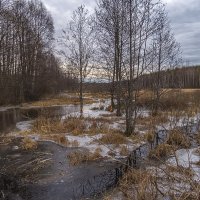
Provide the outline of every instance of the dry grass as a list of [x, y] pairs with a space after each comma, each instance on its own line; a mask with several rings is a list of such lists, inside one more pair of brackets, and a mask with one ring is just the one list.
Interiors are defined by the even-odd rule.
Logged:
[[42, 116], [41, 116], [34, 121], [33, 125], [32, 132], [37, 133], [43, 134], [60, 133], [70, 132], [71, 133], [74, 135], [78, 135], [83, 134], [86, 128], [85, 124], [84, 119], [83, 119], [76, 117], [70, 117], [63, 121], [62, 121], [58, 118], [59, 119], [54, 118], [50, 118]]
[[120, 155], [123, 156], [128, 156], [130, 152], [129, 151], [127, 147], [128, 146], [122, 146], [120, 150]]
[[152, 159], [159, 159], [164, 158], [168, 156], [172, 153], [173, 149], [173, 147], [171, 145], [167, 144], [163, 143], [165, 144], [161, 144], [159, 145], [154, 149], [152, 149], [149, 153], [148, 157]]
[[96, 98], [104, 100], [105, 99], [109, 99], [110, 98], [110, 94], [108, 93], [84, 93], [84, 96], [88, 98]]
[[37, 149], [38, 145], [38, 143], [34, 140], [30, 138], [26, 137], [22, 140], [22, 141], [21, 145], [22, 149], [29, 150], [33, 150]]
[[155, 131], [151, 130], [152, 131], [148, 131], [145, 135], [145, 139], [150, 143], [153, 143], [155, 139]]
[[76, 136], [79, 135], [84, 134], [86, 130], [86, 127], [85, 120], [81, 118], [74, 117], [71, 117], [67, 118], [64, 122], [64, 126], [67, 132], [71, 132], [72, 134]]
[[148, 199], [149, 200], [155, 200], [157, 196], [156, 188], [155, 186], [156, 178], [145, 170], [130, 170], [122, 179], [120, 182], [119, 189], [119, 190], [123, 192], [125, 199], [132, 200], [130, 199], [144, 200]]
[[13, 137], [9, 137], [5, 136], [6, 137], [2, 136], [4, 137], [0, 137], [0, 145], [7, 145], [11, 143], [14, 138]]
[[34, 121], [33, 125], [32, 132], [37, 133], [43, 134], [60, 133], [66, 132], [66, 129], [64, 125], [61, 121], [60, 119], [56, 119], [48, 118], [42, 116], [38, 118]]
[[71, 142], [71, 146], [74, 147], [79, 147], [79, 142], [76, 140], [75, 140]]
[[[160, 106], [159, 104], [160, 110], [168, 111], [177, 110], [187, 110], [189, 106], [190, 107], [196, 108], [200, 108], [200, 103], [199, 105], [200, 97], [200, 90], [198, 89], [163, 89], [162, 94], [160, 101]], [[138, 105], [141, 106], [143, 106], [151, 108], [153, 101], [153, 92], [149, 90], [144, 90], [140, 92], [139, 97], [139, 101]]]
[[66, 146], [67, 146], [71, 145], [70, 141], [65, 137], [67, 136], [60, 134], [62, 135], [57, 134], [53, 134], [55, 135], [52, 135], [52, 140], [59, 144]]
[[167, 142], [167, 144], [179, 147], [180, 148], [188, 148], [190, 146], [190, 142], [188, 138], [183, 132], [182, 134], [182, 131], [178, 129], [174, 129], [170, 131], [169, 134], [168, 138], [166, 142]]
[[[30, 103], [26, 104], [28, 103], [22, 104], [24, 107], [32, 106], [43, 107], [47, 107], [57, 105], [71, 105], [71, 104], [75, 105], [79, 105], [80, 103], [80, 99], [77, 97], [70, 98], [68, 97], [62, 97], [61, 95], [61, 97], [49, 99], [46, 99]], [[88, 98], [84, 98], [83, 102], [85, 103], [83, 104], [91, 104], [95, 102], [93, 99]]]
[[103, 157], [101, 156], [100, 152], [102, 151], [98, 148], [99, 149], [96, 149], [94, 153], [80, 151], [76, 151], [69, 154], [68, 157], [69, 160], [71, 165], [75, 166], [80, 164], [83, 163], [91, 161], [94, 161], [99, 159]]
[[116, 132], [110, 132], [112, 133], [105, 134], [98, 140], [100, 143], [107, 144], [114, 144], [118, 145], [121, 144], [125, 144], [127, 143], [127, 139], [126, 138], [122, 133]]
[[154, 127], [156, 125], [161, 125], [168, 122], [169, 121], [168, 119], [168, 115], [164, 112], [160, 112], [158, 115], [154, 116], [151, 115], [147, 117], [139, 117], [136, 119], [136, 123], [139, 125], [146, 126], [144, 127], [150, 128]]

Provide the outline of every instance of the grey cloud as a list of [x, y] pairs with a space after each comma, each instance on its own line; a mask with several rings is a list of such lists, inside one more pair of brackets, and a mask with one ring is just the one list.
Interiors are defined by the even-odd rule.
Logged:
[[[167, 3], [167, 9], [169, 13], [169, 17], [171, 22], [172, 30], [174, 33], [177, 40], [181, 45], [183, 54], [183, 59], [190, 61], [191, 64], [200, 64], [200, 0], [164, 0], [165, 3]], [[59, 36], [60, 30], [64, 28], [72, 13], [72, 11], [76, 9], [79, 5], [84, 4], [90, 11], [94, 8], [96, 4], [96, 0], [42, 0], [48, 9], [51, 13], [54, 19], [56, 31], [56, 36]]]
[[167, 8], [169, 15], [169, 17], [171, 22], [172, 30], [174, 33], [177, 40], [181, 45], [183, 54], [183, 59], [188, 61], [192, 64], [200, 64], [200, 1], [198, 0], [165, 0], [169, 2], [167, 4]]

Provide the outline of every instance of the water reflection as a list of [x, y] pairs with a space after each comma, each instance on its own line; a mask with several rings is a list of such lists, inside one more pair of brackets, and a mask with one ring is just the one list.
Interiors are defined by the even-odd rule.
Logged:
[[49, 116], [47, 117], [59, 117], [66, 118], [66, 116], [70, 115], [79, 111], [79, 106], [70, 105], [68, 106], [60, 106], [42, 107], [22, 108], [11, 108], [0, 110], [0, 133], [7, 132], [12, 130], [16, 128], [19, 128], [21, 131], [21, 127], [24, 130], [25, 127], [22, 126], [26, 126], [26, 123], [27, 125], [26, 129], [29, 126], [27, 121], [33, 120], [33, 119], [37, 118], [40, 114], [44, 114]]

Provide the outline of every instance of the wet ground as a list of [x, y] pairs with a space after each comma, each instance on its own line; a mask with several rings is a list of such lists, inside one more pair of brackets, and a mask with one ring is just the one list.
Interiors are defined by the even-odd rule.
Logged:
[[115, 167], [117, 167], [117, 163], [102, 161], [85, 163], [78, 166], [71, 166], [66, 156], [71, 152], [77, 150], [77, 148], [66, 148], [51, 142], [40, 142], [37, 150], [33, 151], [25, 151], [20, 148], [20, 139], [13, 139], [8, 145], [0, 145], [0, 159], [1, 179], [0, 184], [1, 190], [0, 199], [9, 199], [38, 200], [42, 200], [46, 199], [51, 200], [56, 200], [81, 199], [81, 197], [90, 197], [96, 195], [105, 190], [115, 182]]
[[22, 150], [21, 146], [21, 138], [6, 138], [6, 133], [16, 130], [19, 126], [23, 126], [20, 129], [27, 128], [25, 123], [38, 117], [39, 114], [46, 114], [50, 117], [58, 116], [63, 117], [71, 113], [77, 112], [79, 110], [79, 106], [70, 105], [68, 106], [53, 106], [44, 108], [38, 107], [32, 107], [24, 108], [16, 107], [4, 108], [0, 110], [0, 199], [18, 200], [57, 200], [80, 199], [83, 197], [93, 197], [99, 194], [114, 185], [116, 174], [115, 169], [118, 165], [117, 162], [108, 162], [101, 160], [93, 162], [89, 162], [78, 166], [74, 166], [70, 165], [67, 155], [78, 149], [82, 151], [86, 151], [86, 149], [76, 148], [66, 148], [52, 142], [39, 142], [37, 150], [33, 151]]

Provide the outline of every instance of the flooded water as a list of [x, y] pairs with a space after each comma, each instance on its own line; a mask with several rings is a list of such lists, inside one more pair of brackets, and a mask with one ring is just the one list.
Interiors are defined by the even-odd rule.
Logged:
[[[57, 199], [61, 200], [80, 199], [83, 197], [89, 197], [94, 196], [114, 185], [115, 181], [115, 168], [117, 167], [117, 163], [100, 161], [87, 163], [77, 166], [71, 166], [67, 157], [68, 154], [79, 149], [83, 151], [86, 149], [74, 148], [66, 148], [51, 142], [40, 142], [37, 151], [26, 151], [19, 148], [20, 142], [20, 138], [13, 140], [9, 145], [3, 146], [0, 145], [1, 159], [5, 161], [0, 163], [1, 172], [0, 175], [1, 180], [0, 182], [0, 186], [5, 196], [9, 199], [38, 200], [42, 200], [46, 199], [53, 200]], [[15, 170], [12, 170], [14, 166]]]
[[[83, 148], [66, 148], [52, 142], [39, 142], [37, 150], [33, 151], [27, 151], [20, 148], [22, 138], [13, 138], [12, 141], [0, 143], [0, 199], [17, 200], [57, 200], [68, 200], [90, 198], [96, 199], [96, 196], [100, 195], [110, 188], [116, 186], [120, 177], [126, 172], [127, 166], [136, 167], [141, 167], [148, 156], [149, 151], [165, 141], [167, 136], [167, 131], [159, 131], [155, 140], [152, 144], [145, 144], [134, 150], [128, 158], [120, 161], [105, 161], [103, 160], [85, 163], [78, 166], [71, 166], [67, 157], [71, 152], [79, 150], [82, 151], [87, 151]], [[62, 118], [79, 111], [79, 106], [54, 106], [43, 108], [38, 107], [20, 108], [9, 108], [0, 110], [0, 132], [5, 133], [17, 128], [21, 130], [28, 129], [30, 120], [33, 120], [38, 117], [41, 113], [53, 117], [58, 116]], [[186, 132], [194, 133], [199, 128], [198, 124], [187, 128]]]
[[22, 122], [34, 119], [38, 117], [41, 113], [44, 114], [48, 115], [48, 117], [54, 117], [58, 116], [62, 117], [71, 114], [69, 113], [74, 113], [79, 111], [79, 106], [70, 105], [68, 106], [54, 106], [42, 108], [43, 107], [37, 107], [19, 108], [21, 107], [9, 108], [1, 109], [0, 112], [0, 133], [3, 133], [8, 132], [16, 128], [16, 124], [20, 122]]
[[[100, 160], [100, 161], [91, 162], [76, 166], [71, 166], [67, 157], [71, 152], [79, 150], [86, 151], [84, 148], [66, 148], [52, 142], [40, 142], [36, 151], [28, 151], [24, 150], [20, 147], [22, 138], [13, 138], [12, 141], [4, 142], [0, 142], [0, 199], [19, 200], [42, 200], [46, 199], [53, 200], [57, 199], [62, 200], [78, 199], [92, 197], [100, 194], [116, 184], [116, 169], [119, 164], [118, 162]], [[69, 115], [79, 112], [79, 106], [75, 106], [55, 106], [42, 108], [38, 107], [20, 108], [8, 108], [0, 110], [0, 132], [3, 133], [9, 132], [16, 129], [23, 130], [28, 129], [30, 120], [33, 120], [38, 117], [41, 113], [48, 115], [48, 117], [59, 117], [64, 118]]]

